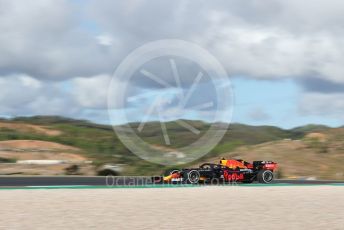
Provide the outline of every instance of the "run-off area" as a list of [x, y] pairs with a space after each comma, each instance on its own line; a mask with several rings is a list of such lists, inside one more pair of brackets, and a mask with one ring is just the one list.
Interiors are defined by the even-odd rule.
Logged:
[[249, 228], [264, 229], [341, 229], [344, 225], [344, 186], [324, 186], [248, 186], [217, 186], [165, 188], [149, 188], [137, 189], [129, 188], [107, 189], [18, 189], [0, 190], [1, 213], [0, 222], [0, 229], [177, 229], [244, 229]]

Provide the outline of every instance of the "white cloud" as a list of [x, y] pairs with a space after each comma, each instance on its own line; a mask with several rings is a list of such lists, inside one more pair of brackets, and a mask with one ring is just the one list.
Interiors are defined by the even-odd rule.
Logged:
[[[106, 107], [106, 94], [110, 75], [122, 59], [131, 51], [144, 43], [159, 39], [174, 38], [182, 39], [198, 43], [215, 55], [232, 75], [238, 74], [258, 79], [303, 78], [320, 78], [325, 82], [344, 83], [344, 2], [339, 0], [289, 0], [261, 0], [239, 1], [232, 0], [204, 1], [152, 1], [130, 0], [121, 2], [108, 0], [79, 2], [69, 1], [39, 0], [28, 3], [16, 0], [10, 1], [0, 0], [0, 76], [0, 86], [2, 90], [0, 97], [0, 113], [33, 114], [56, 113], [79, 115], [85, 108], [102, 109]], [[302, 111], [306, 114], [319, 112], [321, 106], [327, 106], [333, 115], [342, 110], [342, 94], [313, 94], [305, 93], [301, 103]], [[73, 93], [59, 85], [61, 81], [67, 81], [71, 86]], [[93, 22], [96, 28], [89, 28], [88, 22]], [[185, 76], [195, 77], [191, 73]]]
[[344, 121], [344, 113], [343, 115], [344, 107], [344, 93], [327, 94], [317, 93], [306, 93], [301, 100], [299, 106], [299, 112], [303, 115], [314, 115], [318, 116], [325, 117], [337, 118]]
[[[77, 117], [81, 117], [86, 118], [84, 114], [91, 114], [100, 113], [97, 115], [103, 117], [106, 112], [107, 92], [110, 80], [110, 75], [98, 75], [87, 78], [76, 78], [61, 82], [49, 82], [36, 79], [28, 75], [18, 75], [0, 76], [0, 86], [1, 90], [0, 99], [0, 114], [5, 114], [13, 116], [37, 115], [57, 115]], [[99, 110], [97, 113], [91, 110]]]
[[40, 0], [32, 2], [29, 4], [19, 0], [9, 1], [2, 0], [0, 3], [0, 50], [0, 74], [19, 73], [25, 73], [38, 78], [48, 78], [56, 80], [60, 80], [77, 76], [89, 76], [103, 72], [112, 70], [113, 66], [115, 47], [104, 50], [104, 47], [100, 46], [94, 36], [93, 32], [83, 28], [82, 22], [79, 21], [77, 16], [82, 13], [69, 1]]
[[[123, 3], [114, 3], [110, 1], [105, 1], [101, 4], [97, 1], [92, 1], [90, 14], [108, 33], [116, 37], [121, 43], [125, 53], [147, 42], [158, 39], [173, 38], [178, 38], [195, 42], [207, 49], [217, 57], [231, 75], [238, 75], [259, 79], [276, 79], [287, 78], [296, 79], [298, 84], [304, 79], [320, 79], [324, 82], [334, 82], [328, 84], [344, 84], [344, 28], [344, 2], [339, 0], [315, 0], [297, 1], [271, 0], [233, 1], [235, 0], [209, 2], [205, 1], [195, 2], [176, 1], [170, 2], [155, 1], [148, 3], [141, 1], [127, 1]], [[317, 111], [317, 101], [307, 100], [307, 110], [310, 114]], [[322, 99], [327, 106], [336, 98], [342, 99], [340, 95], [332, 95], [330, 99]], [[310, 81], [304, 81], [301, 85], [307, 94], [307, 87], [304, 86]], [[341, 109], [336, 105], [333, 112]], [[310, 96], [305, 94], [305, 98]]]
[[38, 80], [28, 75], [19, 74], [19, 75], [0, 76], [0, 83], [1, 92], [0, 97], [0, 114], [7, 114], [12, 116], [35, 115], [37, 114], [42, 115], [57, 115], [74, 116], [78, 109], [72, 98], [71, 98], [69, 93], [65, 92], [58, 83], [49, 83]]
[[226, 67], [230, 74], [248, 75], [253, 78], [298, 78], [313, 75], [321, 76], [329, 81], [344, 82], [344, 68], [342, 64], [344, 60], [343, 35], [344, 17], [340, 9], [344, 9], [344, 3], [338, 0], [324, 1], [319, 0], [315, 1], [306, 0], [302, 2], [294, 0], [290, 1], [266, 1], [255, 0], [239, 2], [237, 1], [195, 2], [176, 1], [170, 2], [153, 1], [149, 3], [142, 1], [127, 1], [123, 3], [105, 1], [101, 4], [97, 1], [92, 1], [90, 12], [94, 19], [107, 30], [107, 33], [117, 37], [121, 43], [123, 52], [128, 52], [140, 45], [152, 40], [170, 38], [178, 38], [196, 42], [215, 54]]
[[31, 76], [24, 75], [20, 75], [18, 76], [19, 80], [23, 86], [28, 87], [34, 89], [40, 89], [42, 87], [42, 83], [38, 80], [31, 77]]
[[[80, 76], [92, 76], [106, 72], [111, 73], [116, 65], [133, 49], [149, 41], [168, 38], [178, 38], [196, 42], [215, 54], [226, 67], [229, 73], [248, 75], [254, 78], [302, 77], [317, 74], [330, 81], [344, 82], [344, 68], [342, 64], [344, 60], [343, 35], [344, 17], [341, 9], [344, 9], [344, 3], [339, 0], [296, 1], [270, 0], [266, 1], [256, 0], [240, 2], [232, 0], [211, 2], [159, 1], [128, 1], [124, 2], [110, 1], [92, 1], [84, 3], [72, 3], [68, 1], [39, 0], [26, 5], [21, 1], [7, 1], [1, 0], [0, 41], [0, 72], [5, 74], [22, 72], [38, 78], [52, 78], [58, 80]], [[98, 26], [97, 30], [85, 28], [88, 21], [94, 21]], [[88, 5], [86, 12], [76, 4]]]
[[114, 41], [112, 37], [107, 35], [98, 35], [100, 36], [96, 36], [96, 38], [99, 44], [102, 45], [106, 46], [110, 46], [112, 45]]
[[87, 78], [83, 78], [79, 77], [72, 80], [73, 95], [76, 100], [80, 106], [87, 108], [91, 108], [106, 109], [107, 105], [107, 94], [109, 85], [111, 80], [111, 76], [103, 74], [104, 75], [98, 75]]

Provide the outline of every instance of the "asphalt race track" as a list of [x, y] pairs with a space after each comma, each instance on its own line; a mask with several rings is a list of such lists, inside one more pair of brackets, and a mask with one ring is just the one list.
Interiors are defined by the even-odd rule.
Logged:
[[13, 186], [17, 187], [24, 186], [74, 186], [72, 185], [79, 186], [120, 186], [141, 185], [145, 185], [151, 183], [150, 177], [130, 177], [94, 176], [0, 176], [0, 187], [9, 186]]
[[[139, 186], [152, 185], [150, 177], [110, 177], [94, 176], [90, 177], [86, 176], [0, 176], [0, 187], [15, 187], [38, 186]], [[343, 184], [344, 181], [326, 180], [274, 180], [273, 184], [289, 184], [310, 185], [333, 184]]]

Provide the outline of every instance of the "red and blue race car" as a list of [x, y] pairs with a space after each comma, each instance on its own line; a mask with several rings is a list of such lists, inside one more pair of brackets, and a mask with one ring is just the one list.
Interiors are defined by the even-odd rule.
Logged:
[[203, 183], [236, 182], [249, 183], [255, 182], [264, 183], [271, 183], [274, 178], [273, 172], [277, 167], [277, 163], [270, 161], [254, 161], [251, 163], [238, 159], [222, 159], [219, 164], [207, 163], [201, 165], [197, 168], [188, 168], [177, 170], [171, 170], [166, 176], [158, 178], [153, 178], [154, 182], [173, 183], [190, 183], [192, 184]]

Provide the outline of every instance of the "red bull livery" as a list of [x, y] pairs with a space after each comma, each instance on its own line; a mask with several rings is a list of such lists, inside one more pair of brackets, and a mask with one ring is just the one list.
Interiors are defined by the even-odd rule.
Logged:
[[277, 163], [270, 161], [254, 161], [251, 163], [238, 159], [222, 159], [219, 164], [207, 163], [201, 165], [197, 168], [189, 168], [177, 170], [171, 170], [167, 175], [163, 177], [153, 178], [154, 182], [173, 183], [189, 183], [193, 184], [204, 183], [235, 182], [250, 183], [254, 182], [265, 183], [271, 183], [275, 177], [273, 173], [277, 167]]

